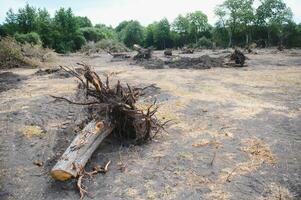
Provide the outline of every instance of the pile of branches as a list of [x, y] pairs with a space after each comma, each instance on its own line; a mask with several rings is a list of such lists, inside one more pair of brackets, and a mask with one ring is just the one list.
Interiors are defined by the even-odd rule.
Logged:
[[81, 63], [77, 63], [83, 67], [83, 73], [85, 81], [78, 72], [68, 67], [59, 66], [64, 70], [69, 73], [80, 81], [80, 88], [84, 89], [89, 102], [74, 102], [62, 97], [54, 97], [54, 98], [67, 101], [72, 104], [83, 105], [89, 105], [93, 107], [93, 115], [94, 119], [101, 119], [105, 118], [113, 129], [113, 133], [120, 138], [132, 139], [139, 144], [152, 139], [160, 130], [164, 130], [164, 126], [169, 122], [162, 123], [157, 119], [155, 115], [158, 109], [155, 101], [145, 110], [140, 109], [135, 105], [139, 98], [143, 95], [143, 91], [149, 87], [139, 88], [132, 87], [128, 84], [124, 85], [118, 80], [117, 84], [113, 86], [110, 83], [109, 76], [106, 77], [104, 82], [87, 64]]
[[203, 55], [203, 56], [193, 58], [191, 57], [176, 57], [169, 60], [164, 63], [167, 64], [170, 68], [189, 69], [187, 68], [198, 69], [208, 69], [216, 67], [223, 67], [223, 61], [224, 59], [220, 57], [218, 58], [211, 57], [207, 55]]

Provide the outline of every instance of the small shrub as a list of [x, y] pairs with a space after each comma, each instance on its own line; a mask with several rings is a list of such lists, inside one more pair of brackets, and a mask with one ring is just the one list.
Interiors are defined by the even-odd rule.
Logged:
[[213, 45], [211, 40], [203, 36], [203, 37], [199, 39], [196, 45], [197, 48], [212, 48]]
[[3, 68], [8, 68], [19, 67], [24, 64], [25, 64], [24, 56], [22, 54], [21, 47], [13, 38], [9, 37], [5, 37], [0, 40], [0, 69]]
[[49, 61], [53, 59], [54, 55], [53, 51], [49, 50], [50, 49], [45, 49], [38, 45], [33, 45], [28, 43], [22, 44], [17, 42], [14, 38], [9, 37], [5, 37], [0, 39], [0, 69], [3, 68], [12, 68], [16, 67], [29, 66], [33, 67], [37, 66], [42, 62]]
[[79, 32], [75, 35], [74, 40], [75, 51], [76, 50], [82, 49], [81, 48], [86, 42], [86, 40], [82, 33]]
[[39, 34], [35, 32], [29, 32], [31, 33], [23, 34], [16, 33], [14, 36], [16, 40], [17, 41], [23, 44], [28, 43], [35, 45], [40, 45], [42, 44]]
[[115, 40], [108, 39], [104, 39], [97, 42], [98, 43], [90, 42], [89, 42], [82, 47], [81, 51], [84, 52], [91, 52], [93, 53], [98, 52], [102, 50], [104, 51], [117, 52], [126, 52], [130, 50], [122, 43]]

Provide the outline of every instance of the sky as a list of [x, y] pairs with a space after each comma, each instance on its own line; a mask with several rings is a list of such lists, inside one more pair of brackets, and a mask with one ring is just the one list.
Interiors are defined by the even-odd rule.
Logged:
[[[214, 9], [216, 5], [220, 4], [225, 0], [63, 0], [0, 0], [0, 23], [4, 22], [7, 11], [11, 8], [15, 11], [19, 8], [24, 7], [26, 2], [35, 7], [40, 8], [46, 8], [50, 13], [53, 16], [56, 10], [62, 7], [66, 8], [71, 7], [75, 15], [82, 16], [86, 16], [91, 20], [93, 24], [102, 23], [108, 25], [117, 26], [121, 21], [130, 19], [137, 20], [143, 25], [147, 25], [155, 21], [158, 21], [165, 17], [171, 22], [176, 18], [178, 14], [184, 14], [198, 10], [203, 11], [208, 17], [209, 23], [214, 24], [217, 19], [214, 15]], [[297, 23], [301, 23], [301, 0], [283, 0], [292, 10], [294, 14], [294, 19]], [[258, 5], [259, 0], [255, 0], [255, 6]]]

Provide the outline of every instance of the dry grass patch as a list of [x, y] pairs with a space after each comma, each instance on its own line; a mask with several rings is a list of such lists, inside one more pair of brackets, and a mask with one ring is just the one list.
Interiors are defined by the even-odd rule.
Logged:
[[192, 144], [193, 147], [200, 147], [209, 146], [209, 145], [214, 147], [217, 148], [221, 147], [222, 145], [222, 143], [215, 140], [210, 140], [204, 139], [199, 142]]
[[239, 163], [233, 168], [227, 168], [223, 170], [219, 178], [220, 182], [226, 182], [224, 181], [230, 182], [233, 177], [249, 173], [256, 170], [260, 168], [263, 163], [268, 163], [266, 164], [272, 165], [276, 164], [276, 157], [275, 157], [270, 149], [267, 144], [266, 144], [261, 140], [257, 138], [251, 138], [243, 141], [243, 144], [246, 146], [240, 149], [248, 154], [249, 159], [245, 162]]
[[258, 200], [290, 200], [294, 199], [293, 196], [287, 188], [277, 183], [272, 183], [266, 187], [264, 193], [265, 195], [266, 193], [265, 197], [259, 197]]
[[26, 126], [20, 129], [20, 130], [24, 136], [27, 136], [25, 137], [29, 138], [36, 136], [39, 136], [43, 134], [45, 132], [40, 128], [42, 127], [36, 126]]

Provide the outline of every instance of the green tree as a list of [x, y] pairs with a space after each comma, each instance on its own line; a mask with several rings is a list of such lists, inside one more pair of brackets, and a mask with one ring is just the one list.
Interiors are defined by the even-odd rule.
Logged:
[[54, 21], [53, 20], [54, 25], [54, 35], [53, 33], [54, 42], [53, 46], [56, 50], [57, 51], [62, 53], [69, 52], [75, 50], [79, 48], [80, 47], [76, 45], [74, 40], [79, 38], [79, 34], [77, 30], [79, 29], [76, 19], [72, 12], [71, 8], [66, 9], [62, 8], [55, 12]]
[[165, 49], [168, 45], [168, 47], [171, 46], [166, 43], [170, 42], [170, 25], [167, 19], [165, 18], [159, 21], [159, 22], [155, 24], [153, 32], [154, 39], [154, 43], [155, 43], [157, 48], [161, 49]]
[[19, 29], [20, 32], [23, 33], [27, 33], [35, 31], [37, 31], [37, 13], [35, 8], [30, 6], [28, 5], [30, 4], [25, 4], [27, 5], [24, 8], [20, 8], [18, 11], [17, 17], [16, 19]]
[[257, 8], [256, 13], [257, 21], [259, 25], [264, 26], [266, 27], [267, 37], [267, 42], [269, 46], [270, 44], [271, 35], [271, 31], [272, 27], [277, 29], [277, 34], [281, 43], [282, 43], [283, 37], [283, 25], [289, 23], [292, 19], [292, 12], [290, 8], [286, 6], [286, 4], [282, 1], [284, 0], [264, 0], [260, 3], [262, 4]]
[[76, 21], [79, 27], [79, 28], [88, 27], [92, 27], [92, 22], [86, 17], [78, 16], [74, 17], [76, 18]]
[[233, 35], [234, 35], [238, 28], [245, 31], [246, 35], [246, 43], [250, 42], [249, 41], [249, 35], [250, 33], [249, 28], [251, 24], [253, 21], [253, 10], [252, 6], [253, 4], [253, 0], [227, 0], [222, 4], [217, 6], [215, 10], [215, 15], [219, 17], [219, 25], [223, 27], [227, 30], [228, 34], [228, 42], [229, 40], [228, 47], [232, 46], [233, 39]]
[[146, 47], [153, 46], [154, 44], [154, 33], [155, 25], [157, 24], [153, 23], [151, 24], [150, 24], [146, 27], [145, 32], [144, 40], [144, 44]]
[[52, 20], [50, 16], [50, 15], [46, 9], [39, 9], [38, 8], [36, 21], [37, 25], [37, 33], [38, 33], [40, 37], [44, 47], [47, 47], [52, 48], [53, 42], [52, 35], [52, 31], [53, 27]]
[[187, 18], [189, 22], [189, 30], [191, 37], [192, 35], [196, 43], [197, 43], [199, 36], [200, 38], [200, 33], [201, 33], [207, 30], [209, 26], [208, 21], [208, 17], [203, 12], [199, 11], [195, 11], [195, 12], [187, 14]]
[[189, 34], [189, 26], [190, 28], [189, 19], [187, 17], [180, 15], [178, 15], [178, 16], [174, 21], [172, 25], [172, 29], [175, 33], [179, 34], [179, 38], [174, 35], [176, 39], [177, 38], [178, 38], [179, 42], [179, 45], [182, 46], [187, 43]]
[[134, 44], [142, 44], [143, 40], [143, 28], [138, 21], [129, 21], [126, 26], [122, 29], [121, 29], [120, 33], [120, 37], [121, 39], [127, 47], [133, 47]]

